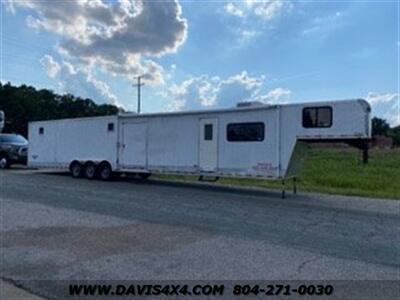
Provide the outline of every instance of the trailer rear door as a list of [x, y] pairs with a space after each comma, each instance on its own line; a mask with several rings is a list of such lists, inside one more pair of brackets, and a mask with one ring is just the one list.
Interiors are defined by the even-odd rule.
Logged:
[[147, 161], [147, 122], [123, 122], [122, 125], [121, 139], [120, 158], [120, 164], [125, 168], [129, 168], [146, 167]]
[[210, 172], [217, 170], [218, 156], [218, 145], [217, 140], [218, 136], [217, 127], [217, 119], [213, 118], [213, 119], [206, 118], [208, 119], [200, 119], [200, 131], [199, 154], [199, 165], [202, 171]]

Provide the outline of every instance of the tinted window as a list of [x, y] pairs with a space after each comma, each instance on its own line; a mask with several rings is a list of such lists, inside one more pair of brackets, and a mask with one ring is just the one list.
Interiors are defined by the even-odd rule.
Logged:
[[108, 123], [107, 127], [108, 131], [114, 131], [114, 123]]
[[44, 134], [44, 129], [45, 128], [41, 127], [39, 129], [39, 134]]
[[308, 107], [303, 109], [303, 127], [308, 128], [319, 128], [330, 127], [332, 124], [332, 108], [330, 107]]
[[211, 124], [205, 124], [204, 127], [204, 140], [212, 140], [213, 138], [213, 125]]
[[23, 137], [19, 135], [12, 135], [6, 134], [8, 135], [0, 135], [0, 142], [5, 143], [27, 143], [27, 140]]
[[228, 124], [227, 129], [227, 141], [238, 142], [242, 141], [245, 142], [264, 141], [265, 129], [264, 123], [258, 122], [256, 123], [234, 123]]

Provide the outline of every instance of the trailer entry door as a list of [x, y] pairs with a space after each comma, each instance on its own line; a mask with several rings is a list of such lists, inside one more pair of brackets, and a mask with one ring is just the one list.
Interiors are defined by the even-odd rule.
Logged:
[[123, 168], [141, 168], [146, 167], [147, 159], [147, 123], [143, 122], [138, 122], [134, 123], [124, 122], [122, 125], [122, 129], [120, 155], [120, 163]]
[[200, 119], [200, 132], [199, 155], [199, 165], [202, 171], [211, 172], [216, 171], [217, 167], [218, 144], [217, 119]]

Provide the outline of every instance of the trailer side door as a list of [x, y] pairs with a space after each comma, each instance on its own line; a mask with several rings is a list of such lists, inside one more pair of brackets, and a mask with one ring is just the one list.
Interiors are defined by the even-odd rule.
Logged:
[[121, 139], [120, 154], [119, 161], [121, 166], [126, 169], [129, 168], [145, 168], [147, 165], [147, 122], [122, 122]]
[[213, 118], [208, 118], [206, 119], [200, 119], [199, 125], [200, 123], [199, 150], [199, 165], [201, 170], [208, 172], [216, 171], [218, 163], [218, 144], [217, 119]]

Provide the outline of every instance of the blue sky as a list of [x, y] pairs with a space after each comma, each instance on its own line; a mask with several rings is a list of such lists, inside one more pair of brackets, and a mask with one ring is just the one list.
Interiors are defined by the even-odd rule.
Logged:
[[49, 88], [61, 93], [69, 92], [79, 96], [91, 98], [98, 103], [115, 103], [129, 110], [136, 110], [136, 91], [132, 86], [137, 75], [144, 75], [145, 85], [142, 90], [143, 100], [142, 110], [147, 112], [233, 106], [239, 101], [262, 101], [266, 103], [282, 103], [333, 99], [364, 98], [370, 101], [375, 115], [385, 118], [393, 125], [400, 124], [399, 83], [399, 2], [395, 1], [239, 1], [107, 1], [103, 0], [75, 1], [28, 0], [24, 1], [3, 0], [1, 7], [1, 64], [1, 80], [18, 84], [25, 83], [40, 88]]

